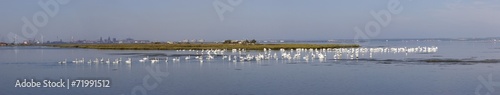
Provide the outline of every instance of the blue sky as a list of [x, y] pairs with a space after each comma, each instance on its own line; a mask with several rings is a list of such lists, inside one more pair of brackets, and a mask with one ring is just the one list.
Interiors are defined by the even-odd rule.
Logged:
[[[20, 38], [39, 39], [43, 36], [45, 40], [70, 40], [72, 36], [76, 39], [96, 40], [100, 37], [114, 37], [121, 39], [129, 37], [137, 39], [144, 39], [156, 41], [176, 41], [186, 39], [222, 40], [227, 39], [259, 39], [263, 40], [282, 39], [307, 40], [351, 39], [355, 37], [354, 27], [364, 28], [365, 24], [375, 20], [369, 12], [373, 11], [387, 10], [389, 0], [243, 0], [239, 5], [231, 6], [227, 0], [218, 0], [235, 10], [231, 12], [225, 12], [222, 22], [213, 5], [217, 0], [72, 0], [64, 5], [59, 5], [59, 12], [48, 19], [46, 24], [38, 29], [36, 33], [28, 32], [35, 36], [23, 34], [22, 29], [24, 24], [21, 18], [26, 17], [30, 22], [35, 13], [44, 11], [37, 2], [58, 1], [56, 0], [5, 0], [0, 5], [0, 41], [8, 42], [14, 33]], [[398, 0], [403, 9], [400, 14], [392, 14], [391, 21], [386, 27], [382, 27], [380, 33], [369, 37], [374, 39], [381, 38], [450, 38], [473, 37], [500, 37], [500, 1], [496, 0]]]

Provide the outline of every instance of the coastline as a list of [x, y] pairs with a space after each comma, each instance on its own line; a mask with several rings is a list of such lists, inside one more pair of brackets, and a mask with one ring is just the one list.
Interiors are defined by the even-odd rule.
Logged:
[[316, 49], [329, 48], [356, 48], [360, 47], [360, 45], [354, 44], [154, 44], [150, 43], [152, 44], [59, 44], [43, 45], [46, 46], [64, 48], [76, 48], [95, 49], [118, 50], [197, 50], [220, 49], [235, 49], [258, 50], [263, 50], [264, 48], [276, 50], [281, 49], [288, 49], [305, 48], [309, 49], [310, 48]]

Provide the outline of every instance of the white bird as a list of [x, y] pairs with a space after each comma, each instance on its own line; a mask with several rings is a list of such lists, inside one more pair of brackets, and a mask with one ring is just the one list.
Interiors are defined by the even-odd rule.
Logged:
[[321, 53], [319, 54], [318, 55], [319, 60], [320, 59], [324, 59], [326, 57]]
[[155, 63], [159, 62], [158, 58], [156, 58], [149, 60], [152, 62], [150, 63]]
[[99, 63], [99, 61], [97, 57], [94, 61], [94, 63]]
[[120, 63], [119, 59], [114, 59], [116, 60], [111, 63], [116, 64]]
[[60, 64], [66, 64], [67, 63], [67, 59], [66, 59], [63, 61], [57, 62]]
[[139, 62], [143, 63], [147, 61], [149, 58], [149, 56], [145, 57], [139, 60]]
[[224, 55], [222, 58], [222, 60], [226, 59], [228, 56]]
[[215, 58], [211, 55], [209, 53], [206, 59], [209, 60], [213, 59]]
[[107, 64], [109, 64], [110, 63], [110, 59], [108, 57], [107, 61], [104, 62]]
[[173, 57], [172, 61], [180, 61], [180, 58], [178, 57], [174, 58]]
[[132, 61], [131, 58], [127, 58], [129, 59], [125, 61], [125, 63], [130, 64], [131, 64]]
[[147, 60], [142, 59], [140, 59], [139, 62], [143, 63]]
[[80, 63], [84, 63], [85, 61], [85, 59], [83, 57], [80, 61], [79, 59]]
[[79, 63], [79, 60], [77, 58], [73, 61], [71, 62], [73, 63]]
[[307, 55], [308, 56], [304, 56], [303, 58], [305, 61], [309, 61], [309, 56]]

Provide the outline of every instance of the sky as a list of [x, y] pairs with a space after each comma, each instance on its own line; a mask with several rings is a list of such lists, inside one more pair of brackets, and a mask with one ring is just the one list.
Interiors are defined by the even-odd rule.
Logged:
[[[364, 39], [419, 38], [463, 38], [500, 37], [500, 0], [3, 0], [0, 4], [0, 41], [7, 42], [12, 42], [14, 38], [18, 39], [32, 39], [48, 41], [62, 40], [67, 41], [72, 39], [97, 40], [101, 37], [105, 38], [110, 37], [120, 39], [130, 38], [155, 41], [179, 41], [185, 39], [204, 39], [208, 41], [216, 41], [230, 39], [285, 40], [318, 40], [341, 39], [356, 39], [360, 35], [364, 35]], [[400, 13], [389, 12], [390, 18], [386, 15], [377, 16], [386, 22], [384, 26], [371, 12], [379, 13], [389, 10], [391, 5], [400, 8]], [[358, 28], [362, 31], [356, 32], [354, 28]], [[47, 12], [47, 5], [50, 5]], [[365, 30], [367, 25], [369, 30]]]

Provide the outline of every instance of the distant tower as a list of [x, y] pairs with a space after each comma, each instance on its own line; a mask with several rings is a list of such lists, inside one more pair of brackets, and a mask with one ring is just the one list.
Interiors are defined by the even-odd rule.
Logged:
[[41, 36], [41, 44], [45, 43], [44, 42], [44, 39], [42, 34]]
[[102, 44], [103, 40], [101, 36], [100, 39], [99, 43], [100, 41]]
[[14, 42], [12, 43], [16, 44], [17, 36], [18, 35], [14, 35]]
[[111, 39], [108, 35], [108, 39], [107, 42], [111, 42]]
[[72, 35], [71, 39], [71, 43], [74, 43], [74, 37]]

